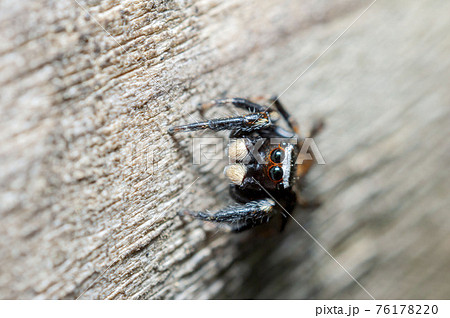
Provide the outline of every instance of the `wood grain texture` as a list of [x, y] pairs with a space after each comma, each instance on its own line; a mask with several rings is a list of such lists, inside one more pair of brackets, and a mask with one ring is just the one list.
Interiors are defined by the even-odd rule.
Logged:
[[[20, 1], [0, 1], [0, 169], [0, 298], [187, 299], [214, 298], [369, 298], [368, 294], [347, 274], [346, 269], [374, 298], [449, 298], [450, 238], [449, 234], [450, 144], [450, 62], [449, 1], [378, 1], [310, 67], [313, 63], [371, 3], [367, 1], [236, 1], [192, 0], [180, 1]], [[281, 99], [305, 128], [317, 115], [326, 118], [327, 127], [316, 141], [327, 164], [313, 169], [307, 191], [320, 196], [324, 204], [313, 213], [297, 211], [294, 215], [304, 229], [292, 221], [281, 235], [264, 236], [258, 231], [236, 235], [197, 221], [182, 221], [175, 213], [182, 208], [213, 210], [228, 204], [227, 183], [221, 172], [227, 161], [199, 166], [193, 165], [189, 143], [194, 134], [178, 136], [178, 144], [166, 133], [167, 127], [200, 119], [195, 104], [221, 96], [250, 96], [283, 92]], [[208, 117], [224, 114], [225, 110], [208, 112]]]

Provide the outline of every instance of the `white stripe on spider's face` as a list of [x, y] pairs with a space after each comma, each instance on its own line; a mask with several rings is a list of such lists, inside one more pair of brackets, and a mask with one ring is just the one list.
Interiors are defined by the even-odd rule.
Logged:
[[285, 148], [284, 150], [285, 154], [284, 159], [282, 163], [283, 175], [283, 184], [284, 188], [289, 188], [290, 184], [289, 183], [291, 172], [291, 162], [293, 154], [294, 148], [293, 144], [288, 144]]

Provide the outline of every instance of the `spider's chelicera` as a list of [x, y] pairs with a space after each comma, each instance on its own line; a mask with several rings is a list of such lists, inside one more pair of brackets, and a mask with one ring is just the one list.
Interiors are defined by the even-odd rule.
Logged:
[[[281, 229], [285, 226], [288, 219], [286, 213], [291, 213], [299, 201], [305, 205], [305, 200], [297, 200], [297, 195], [294, 187], [294, 183], [305, 176], [313, 164], [314, 160], [305, 160], [298, 164], [299, 153], [306, 139], [300, 135], [298, 124], [288, 113], [275, 96], [267, 100], [274, 108], [266, 107], [249, 100], [241, 98], [227, 98], [200, 105], [202, 112], [214, 106], [229, 104], [248, 111], [247, 115], [228, 118], [213, 119], [208, 121], [173, 127], [169, 128], [169, 133], [209, 129], [214, 131], [231, 130], [228, 151], [229, 158], [232, 163], [225, 168], [225, 174], [230, 180], [230, 195], [238, 204], [229, 206], [214, 213], [207, 212], [184, 211], [180, 212], [202, 220], [229, 224], [236, 233], [267, 222], [276, 214], [283, 215]], [[314, 124], [308, 137], [313, 138], [324, 125], [319, 121]], [[280, 117], [286, 121], [289, 131], [276, 124]]]

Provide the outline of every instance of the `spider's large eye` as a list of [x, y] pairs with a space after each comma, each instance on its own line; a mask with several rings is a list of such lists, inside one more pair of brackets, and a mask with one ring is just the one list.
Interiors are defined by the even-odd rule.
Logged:
[[284, 159], [284, 152], [283, 150], [278, 148], [273, 151], [272, 150], [271, 156], [271, 160], [275, 163], [281, 163]]
[[277, 181], [281, 180], [283, 176], [283, 169], [281, 167], [277, 166], [273, 166], [269, 171], [269, 174], [272, 179], [272, 180]]

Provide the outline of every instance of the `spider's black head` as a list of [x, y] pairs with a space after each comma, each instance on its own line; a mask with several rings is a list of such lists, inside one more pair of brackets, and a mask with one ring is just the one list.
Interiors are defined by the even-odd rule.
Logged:
[[280, 191], [292, 188], [295, 172], [295, 163], [299, 152], [297, 144], [285, 142], [273, 143], [268, 139], [264, 140], [260, 139], [256, 140], [252, 140], [248, 138], [241, 138], [231, 143], [228, 151], [230, 160], [237, 162], [226, 167], [225, 174], [234, 184], [238, 185], [243, 189], [252, 189], [257, 190], [263, 187], [269, 191]]

